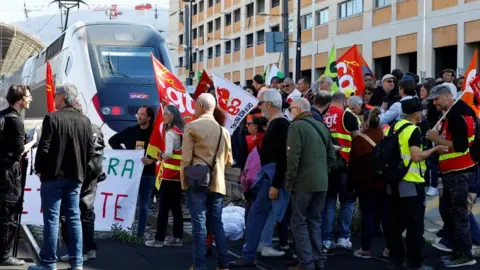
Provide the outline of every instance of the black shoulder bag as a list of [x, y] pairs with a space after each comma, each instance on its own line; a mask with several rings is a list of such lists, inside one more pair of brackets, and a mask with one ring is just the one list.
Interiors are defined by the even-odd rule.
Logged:
[[210, 164], [202, 158], [197, 156], [195, 156], [207, 164], [202, 166], [201, 164], [186, 166], [185, 169], [185, 178], [189, 187], [195, 190], [203, 190], [208, 189], [210, 182], [216, 163], [216, 159], [218, 152], [223, 133], [220, 125], [219, 124], [220, 133], [215, 154], [213, 158], [212, 165], [208, 165]]

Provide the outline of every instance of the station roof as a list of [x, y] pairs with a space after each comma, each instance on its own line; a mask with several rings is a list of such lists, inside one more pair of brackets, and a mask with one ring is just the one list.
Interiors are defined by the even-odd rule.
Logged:
[[0, 23], [0, 77], [12, 73], [26, 61], [30, 57], [40, 52], [44, 47], [41, 41], [26, 33], [16, 27], [2, 23]]

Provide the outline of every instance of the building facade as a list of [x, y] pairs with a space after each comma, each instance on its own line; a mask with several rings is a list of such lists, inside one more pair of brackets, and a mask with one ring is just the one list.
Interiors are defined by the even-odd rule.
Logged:
[[[438, 77], [443, 69], [450, 68], [462, 73], [469, 64], [475, 49], [480, 47], [480, 0], [288, 0], [289, 16], [290, 48], [290, 77], [295, 71], [295, 52], [294, 43], [297, 37], [297, 9], [300, 4], [301, 41], [301, 75], [317, 79], [324, 71], [332, 44], [336, 47], [337, 58], [353, 45], [357, 44], [364, 58], [378, 78], [396, 68], [406, 72], [410, 71], [426, 77]], [[193, 44], [193, 71], [200, 71], [204, 69], [222, 76], [238, 84], [249, 84], [255, 74], [263, 74], [265, 67], [275, 64], [282, 70], [282, 53], [265, 53], [265, 32], [274, 31], [282, 31], [282, 5], [285, 0], [196, 0], [193, 4], [192, 32]], [[186, 71], [184, 9], [190, 3], [180, 0], [170, 0], [169, 26], [171, 50], [176, 66], [176, 73], [183, 82], [188, 75]]]

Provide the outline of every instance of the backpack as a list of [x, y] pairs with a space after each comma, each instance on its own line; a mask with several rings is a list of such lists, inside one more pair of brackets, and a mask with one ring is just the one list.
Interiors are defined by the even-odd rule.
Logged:
[[257, 147], [254, 147], [254, 148], [249, 154], [247, 158], [244, 170], [241, 173], [239, 178], [241, 183], [243, 192], [245, 192], [249, 191], [253, 184], [256, 182], [258, 174], [261, 172], [262, 168], [260, 160], [260, 156]]
[[395, 133], [394, 130], [394, 126], [391, 127], [387, 136], [382, 139], [373, 149], [372, 153], [372, 157], [374, 173], [388, 184], [398, 184], [404, 177], [407, 173], [411, 165], [412, 159], [406, 167], [401, 154], [399, 140], [399, 134], [407, 127], [413, 125], [409, 123], [404, 125]]

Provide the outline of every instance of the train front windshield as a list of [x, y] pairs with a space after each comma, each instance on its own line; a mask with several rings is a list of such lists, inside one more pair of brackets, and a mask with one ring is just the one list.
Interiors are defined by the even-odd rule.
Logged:
[[100, 46], [99, 49], [101, 54], [102, 68], [102, 78], [115, 77], [119, 77], [128, 78], [132, 77], [137, 78], [153, 78], [154, 74], [152, 64], [151, 54], [156, 50], [152, 47], [130, 47], [108, 46]]
[[156, 86], [151, 55], [153, 54], [166, 68], [171, 69], [168, 54], [166, 50], [165, 41], [157, 31], [151, 28], [137, 25], [124, 25], [106, 24], [87, 26], [88, 40], [90, 58], [97, 91], [93, 101], [100, 117], [111, 129], [117, 132], [135, 124], [137, 111], [143, 105], [151, 106], [157, 113], [160, 103]]

